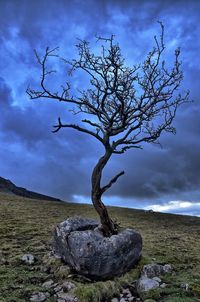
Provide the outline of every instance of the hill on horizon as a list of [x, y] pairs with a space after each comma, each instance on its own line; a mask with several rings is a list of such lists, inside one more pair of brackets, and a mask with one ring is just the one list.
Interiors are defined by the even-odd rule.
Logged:
[[46, 195], [28, 190], [22, 187], [19, 187], [17, 186], [8, 179], [6, 179], [0, 176], [0, 192], [13, 194], [16, 195], [33, 199], [48, 200], [57, 201], [61, 201], [60, 199], [56, 198]]

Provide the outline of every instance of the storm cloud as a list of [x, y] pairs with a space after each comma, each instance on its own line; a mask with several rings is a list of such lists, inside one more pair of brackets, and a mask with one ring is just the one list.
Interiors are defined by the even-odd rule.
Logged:
[[[109, 163], [105, 173], [104, 182], [121, 170], [125, 170], [125, 175], [110, 190], [105, 197], [105, 203], [126, 206], [144, 208], [159, 204], [161, 210], [172, 201], [190, 202], [184, 209], [176, 210], [181, 203], [176, 203], [168, 207], [169, 211], [190, 214], [189, 207], [194, 204], [195, 215], [199, 215], [200, 189], [200, 113], [199, 86], [200, 64], [199, 56], [200, 42], [200, 3], [196, 1], [85, 1], [33, 1], [1, 0], [0, 5], [0, 138], [1, 143], [0, 154], [0, 175], [13, 181], [17, 185], [46, 194], [56, 196], [65, 200], [90, 201], [90, 176], [94, 165], [103, 152], [103, 147], [91, 137], [71, 130], [63, 130], [56, 134], [52, 134], [52, 126], [56, 123], [58, 116], [67, 121], [78, 121], [78, 116], [73, 116], [67, 109], [67, 105], [46, 100], [30, 101], [26, 93], [26, 88], [30, 85], [37, 88], [40, 77], [40, 71], [34, 55], [33, 49], [37, 49], [39, 54], [43, 54], [46, 47], [58, 47], [61, 55], [70, 59], [76, 56], [75, 47], [78, 38], [85, 39], [92, 42], [95, 48], [95, 35], [106, 37], [113, 34], [120, 45], [127, 64], [133, 64], [143, 61], [152, 47], [154, 42], [153, 38], [155, 34], [159, 35], [159, 27], [156, 21], [161, 20], [165, 25], [166, 61], [172, 64], [174, 49], [181, 46], [182, 67], [184, 74], [182, 91], [189, 89], [192, 102], [182, 106], [179, 110], [174, 124], [177, 130], [176, 136], [165, 134], [160, 139], [161, 146], [146, 144], [143, 150], [128, 151], [125, 155], [114, 155]], [[54, 62], [55, 66], [58, 71], [52, 83], [56, 90], [65, 81], [66, 71], [65, 66], [58, 62]], [[83, 74], [75, 74], [71, 80], [73, 89], [82, 88], [86, 82]]]

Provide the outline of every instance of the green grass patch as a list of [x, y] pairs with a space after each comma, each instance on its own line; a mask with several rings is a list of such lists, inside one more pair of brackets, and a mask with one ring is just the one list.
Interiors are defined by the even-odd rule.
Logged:
[[[20, 302], [28, 301], [31, 294], [35, 291], [43, 291], [41, 284], [50, 277], [56, 281], [66, 279], [70, 271], [62, 265], [60, 261], [47, 256], [51, 250], [51, 243], [53, 228], [60, 222], [71, 216], [79, 215], [92, 218], [98, 218], [92, 206], [86, 205], [48, 201], [34, 200], [7, 194], [0, 194], [0, 302]], [[170, 302], [183, 302], [198, 301], [200, 294], [200, 218], [194, 217], [155, 213], [146, 212], [132, 209], [112, 207], [108, 207], [111, 217], [119, 222], [121, 227], [129, 227], [137, 229], [141, 234], [143, 238], [143, 257], [136, 267], [128, 273], [121, 277], [108, 281], [102, 282], [86, 283], [76, 280], [77, 287], [76, 291], [82, 302], [97, 302], [104, 298], [111, 297], [119, 292], [121, 288], [129, 284], [138, 278], [142, 266], [153, 261], [161, 264], [170, 263], [174, 266], [174, 275], [167, 275], [162, 277], [163, 282], [167, 283], [167, 287], [151, 293], [152, 296], [148, 297], [157, 301]], [[32, 266], [24, 265], [20, 260], [24, 253], [31, 253], [37, 257], [37, 262]], [[188, 283], [189, 287], [188, 292], [180, 287], [181, 283]], [[53, 297], [48, 300], [53, 302]]]

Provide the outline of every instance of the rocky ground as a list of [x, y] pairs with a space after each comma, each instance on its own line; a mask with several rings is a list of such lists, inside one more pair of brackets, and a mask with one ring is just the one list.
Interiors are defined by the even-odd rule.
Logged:
[[[168, 287], [168, 284], [163, 281], [163, 276], [169, 276], [174, 274], [173, 269], [171, 264], [159, 265], [161, 264], [152, 263], [143, 266], [138, 279], [125, 285], [123, 288], [121, 285], [120, 291], [115, 295], [114, 293], [113, 297], [108, 298], [104, 298], [97, 300], [100, 302], [132, 302], [136, 301], [138, 302], [142, 301], [149, 302], [154, 302], [158, 300], [149, 299], [148, 295], [154, 290], [164, 289]], [[45, 257], [47, 265], [45, 269], [48, 271], [50, 267], [50, 269], [51, 273], [47, 279], [42, 285], [43, 291], [33, 292], [30, 296], [29, 301], [32, 302], [53, 301], [58, 302], [87, 302], [87, 300], [82, 300], [78, 297], [76, 293], [77, 287], [77, 283], [73, 279], [75, 275], [71, 274], [70, 268], [64, 264], [65, 270], [65, 280], [60, 281], [56, 281], [52, 278], [58, 267], [53, 265], [54, 260], [57, 259], [57, 264], [61, 260], [52, 252]], [[30, 266], [34, 266], [34, 263], [38, 260], [31, 254], [24, 254], [21, 259], [26, 265]], [[188, 291], [190, 286], [186, 283], [187, 284], [180, 284], [180, 286], [183, 290]], [[78, 276], [82, 279], [82, 286], [85, 287], [84, 281], [89, 282], [93, 282], [85, 277]], [[60, 262], [61, 267], [63, 262]], [[197, 299], [193, 301], [200, 301]], [[51, 263], [49, 267], [48, 265]]]

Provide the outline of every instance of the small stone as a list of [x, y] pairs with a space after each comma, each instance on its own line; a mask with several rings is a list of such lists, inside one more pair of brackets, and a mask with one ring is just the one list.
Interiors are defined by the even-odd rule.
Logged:
[[160, 286], [160, 288], [164, 288], [168, 285], [166, 283], [162, 283]]
[[121, 302], [126, 302], [126, 299], [125, 298], [121, 298], [120, 301]]
[[38, 292], [38, 293], [32, 295], [30, 299], [31, 302], [42, 302], [46, 300], [49, 296], [49, 293]]
[[158, 277], [153, 277], [152, 279], [160, 283], [162, 282], [160, 278]]
[[138, 281], [136, 287], [137, 287], [137, 291], [139, 294], [145, 292], [146, 292], [152, 289], [155, 289], [159, 287], [159, 283], [156, 281], [152, 279], [145, 277], [141, 277]]
[[122, 293], [125, 295], [126, 295], [130, 294], [130, 290], [128, 289], [123, 289]]
[[134, 301], [134, 297], [132, 296], [133, 297], [129, 297], [128, 300], [130, 302]]
[[35, 260], [36, 260], [34, 256], [31, 254], [24, 254], [21, 259], [21, 260], [27, 264], [31, 264], [29, 265], [34, 264]]
[[69, 291], [75, 288], [76, 287], [75, 284], [69, 281], [67, 281], [63, 283], [62, 286], [63, 290], [68, 292]]
[[163, 267], [163, 272], [166, 273], [170, 273], [172, 270], [172, 265], [170, 264], [165, 264]]
[[55, 287], [54, 286], [54, 291], [55, 293], [59, 292], [63, 292], [63, 290], [62, 286], [58, 285]]
[[160, 265], [155, 263], [151, 264], [149, 264], [144, 266], [142, 271], [141, 276], [144, 276], [149, 278], [158, 277], [163, 274], [168, 273], [170, 273], [172, 271], [172, 267], [171, 264]]
[[187, 292], [189, 288], [189, 284], [187, 283], [181, 283], [180, 287], [186, 290]]
[[111, 302], [118, 302], [120, 301], [116, 298], [112, 298]]
[[44, 287], [48, 289], [52, 287], [54, 286], [52, 285], [55, 285], [53, 281], [54, 280], [49, 280], [45, 282], [42, 284], [42, 287]]
[[143, 268], [142, 273], [141, 275], [146, 277], [151, 278], [158, 276], [162, 274], [163, 269], [162, 265], [156, 264], [147, 264], [149, 265], [145, 265]]
[[57, 297], [60, 299], [62, 299], [67, 302], [74, 302], [76, 297], [73, 295], [66, 293], [62, 292], [58, 292], [60, 293], [57, 293]]

